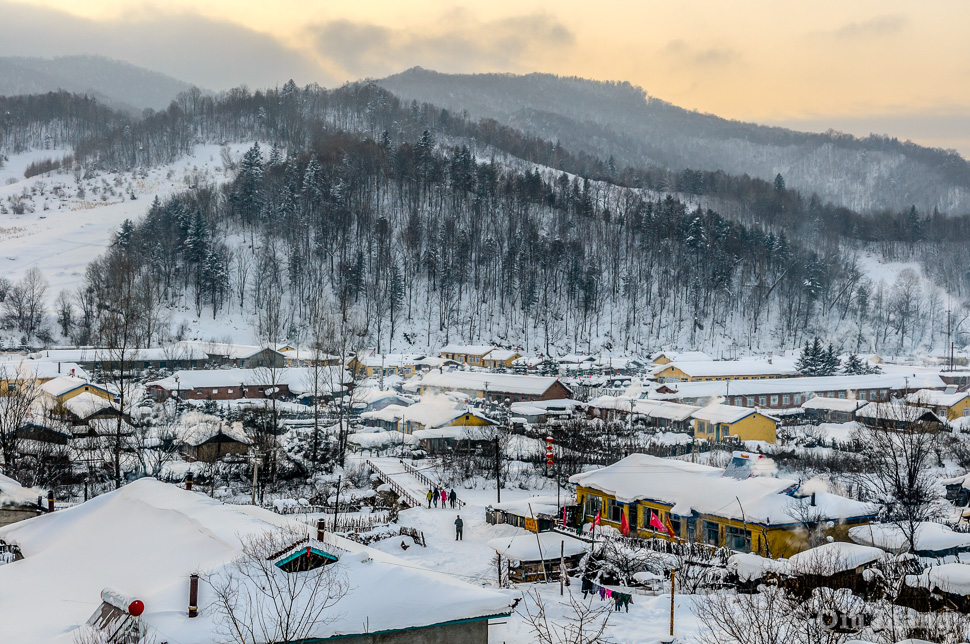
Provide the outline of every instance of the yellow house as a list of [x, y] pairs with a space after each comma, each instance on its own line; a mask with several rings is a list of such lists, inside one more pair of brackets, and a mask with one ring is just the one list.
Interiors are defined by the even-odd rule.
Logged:
[[777, 420], [754, 409], [743, 407], [719, 404], [713, 404], [703, 408], [692, 414], [695, 438], [717, 441], [730, 437], [734, 437], [743, 440], [755, 440], [776, 443]]
[[470, 427], [495, 426], [496, 422], [477, 411], [440, 396], [431, 396], [411, 406], [391, 404], [382, 409], [362, 413], [360, 417], [368, 425], [382, 428], [386, 430], [396, 430], [407, 434], [426, 429], [435, 429], [447, 426]]
[[425, 357], [421, 355], [395, 354], [374, 354], [372, 355], [360, 355], [353, 358], [348, 362], [347, 368], [357, 375], [376, 378], [382, 376], [398, 376], [409, 378], [418, 372], [417, 364]]
[[0, 395], [7, 395], [16, 391], [27, 383], [38, 387], [47, 382], [63, 376], [75, 376], [86, 377], [87, 373], [76, 363], [29, 359], [16, 362], [0, 362]]
[[798, 375], [792, 359], [749, 359], [741, 360], [677, 362], [663, 363], [653, 374], [657, 381], [663, 383], [719, 381], [724, 380], [756, 380], [793, 377]]
[[464, 363], [473, 366], [484, 366], [485, 356], [491, 353], [496, 348], [490, 345], [469, 345], [449, 344], [441, 348], [440, 352], [440, 356], [445, 359], [453, 360], [459, 363]]
[[970, 417], [970, 391], [947, 393], [943, 391], [924, 389], [907, 395], [907, 404], [916, 407], [926, 407], [932, 410], [940, 418], [950, 422], [963, 417]]
[[498, 368], [507, 368], [512, 366], [513, 361], [521, 357], [521, 354], [513, 350], [508, 350], [494, 349], [483, 357], [482, 367], [493, 369]]
[[46, 382], [40, 386], [40, 390], [48, 399], [51, 403], [51, 411], [55, 413], [64, 413], [63, 406], [65, 402], [83, 393], [88, 393], [105, 399], [111, 402], [116, 402], [117, 397], [102, 385], [98, 385], [81, 378], [70, 376], [63, 376]]
[[674, 362], [686, 362], [711, 361], [714, 359], [705, 353], [698, 351], [693, 351], [689, 352], [659, 352], [653, 356], [651, 362], [656, 365], [665, 365]]
[[849, 527], [868, 524], [876, 517], [876, 506], [825, 492], [809, 493], [802, 491], [796, 481], [771, 477], [731, 478], [720, 468], [641, 454], [633, 454], [610, 466], [570, 477], [570, 482], [576, 484], [579, 514], [584, 522], [590, 522], [600, 513], [602, 525], [620, 529], [626, 516], [631, 536], [700, 543], [773, 557], [788, 557], [809, 547], [811, 534], [819, 531], [836, 540], [847, 541]]

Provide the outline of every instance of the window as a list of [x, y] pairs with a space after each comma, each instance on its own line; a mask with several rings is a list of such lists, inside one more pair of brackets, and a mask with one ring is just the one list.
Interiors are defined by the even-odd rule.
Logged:
[[725, 530], [726, 546], [731, 549], [736, 551], [745, 552], [749, 551], [749, 547], [748, 532], [741, 528], [727, 526]]
[[795, 405], [799, 405], [802, 404], [802, 394], [795, 394], [794, 397], [793, 401]]
[[786, 394], [782, 396], [783, 404], [787, 406], [791, 403], [791, 396], [788, 394]]
[[703, 542], [712, 545], [716, 546], [720, 544], [719, 525], [716, 523], [708, 521], [703, 521]]
[[747, 406], [754, 406], [754, 397], [752, 396], [747, 396], [746, 401]]
[[231, 394], [235, 391], [231, 388], [229, 388], [228, 390], [227, 388], [227, 393]]
[[845, 399], [846, 397], [846, 392], [844, 391], [839, 391], [838, 394], [838, 398], [841, 399]]
[[9, 380], [11, 381], [7, 381], [7, 391], [10, 393], [16, 393], [18, 388], [18, 383], [13, 380]]
[[779, 399], [778, 395], [772, 395], [771, 398], [771, 405], [773, 406], [777, 406], [778, 404]]
[[620, 523], [622, 519], [623, 509], [623, 504], [619, 503], [612, 499], [608, 499], [608, 519], [613, 522]]
[[600, 511], [602, 502], [600, 497], [591, 494], [586, 496], [586, 516], [594, 517]]
[[762, 395], [760, 396], [759, 397], [759, 405], [764, 406], [767, 404], [767, 396], [763, 395]]
[[970, 417], [970, 407], [967, 407], [963, 409], [963, 416], [966, 417]]
[[219, 391], [217, 388], [213, 388], [212, 390], [212, 394], [218, 394], [218, 390]]
[[144, 364], [144, 368], [146, 368], [146, 369], [150, 367], [150, 362], [148, 361], [146, 361], [142, 364]]

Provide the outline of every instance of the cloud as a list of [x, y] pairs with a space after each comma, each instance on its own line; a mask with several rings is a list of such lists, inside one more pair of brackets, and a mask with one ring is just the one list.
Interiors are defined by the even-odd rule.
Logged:
[[78, 54], [95, 54], [118, 59], [148, 68], [206, 88], [218, 90], [244, 84], [254, 87], [272, 86], [293, 78], [301, 83], [318, 82], [331, 85], [336, 79], [327, 76], [311, 58], [269, 35], [227, 22], [213, 20], [190, 13], [177, 14], [140, 11], [115, 20], [97, 21], [82, 18], [60, 11], [0, 0], [0, 13], [3, 17], [4, 35], [0, 42], [0, 55], [49, 57]]
[[740, 55], [734, 50], [720, 47], [696, 48], [689, 45], [686, 41], [678, 39], [668, 42], [661, 50], [661, 54], [675, 64], [688, 67], [701, 68], [721, 67], [739, 63], [741, 59]]
[[309, 33], [318, 53], [324, 61], [336, 64], [352, 77], [382, 76], [413, 66], [423, 66], [446, 72], [511, 71], [535, 71], [535, 57], [569, 49], [575, 42], [574, 34], [550, 15], [539, 13], [482, 21], [463, 10], [454, 10], [444, 15], [437, 23], [425, 25], [422, 30], [386, 27], [346, 20], [337, 20], [309, 27]]
[[880, 37], [894, 35], [902, 31], [907, 25], [908, 19], [900, 14], [887, 14], [874, 17], [865, 21], [848, 23], [830, 34], [839, 39], [850, 40], [873, 37]]

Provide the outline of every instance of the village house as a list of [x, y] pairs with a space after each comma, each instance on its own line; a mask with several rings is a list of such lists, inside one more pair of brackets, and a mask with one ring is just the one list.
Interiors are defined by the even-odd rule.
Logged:
[[64, 419], [74, 425], [85, 425], [94, 420], [116, 418], [121, 415], [125, 421], [130, 423], [130, 418], [128, 414], [123, 412], [117, 403], [91, 392], [84, 392], [66, 400], [62, 405]]
[[667, 383], [649, 392], [650, 399], [678, 401], [687, 404], [704, 404], [715, 398], [721, 398], [725, 402], [736, 406], [755, 407], [770, 409], [788, 409], [798, 407], [808, 400], [820, 396], [837, 399], [856, 399], [865, 401], [887, 402], [894, 397], [902, 396], [917, 389], [944, 389], [946, 385], [937, 374], [872, 374], [868, 375], [782, 378], [752, 381], [736, 380], [716, 382]]
[[179, 371], [168, 377], [147, 383], [147, 388], [153, 399], [162, 400], [172, 396], [184, 400], [216, 400], [277, 399], [295, 396], [308, 403], [315, 397], [329, 397], [333, 391], [343, 391], [351, 379], [349, 374], [340, 367], [303, 367], [299, 368], [246, 368], [195, 370]]
[[777, 419], [753, 409], [720, 404], [712, 404], [692, 413], [695, 438], [718, 441], [731, 437], [741, 440], [757, 440], [772, 443], [776, 442]]
[[869, 427], [888, 430], [905, 431], [919, 425], [931, 430], [939, 429], [944, 422], [931, 410], [925, 407], [910, 406], [899, 402], [889, 403], [869, 403], [855, 412], [857, 421]]
[[557, 378], [553, 377], [534, 376], [467, 371], [446, 371], [426, 373], [421, 379], [405, 384], [405, 389], [417, 390], [421, 395], [436, 393], [461, 392], [472, 398], [481, 399], [502, 403], [570, 398], [573, 392]]
[[85, 379], [72, 376], [62, 376], [41, 384], [39, 389], [44, 406], [53, 414], [61, 416], [65, 414], [64, 404], [72, 398], [88, 393], [110, 402], [117, 402], [118, 398], [116, 394], [108, 390], [107, 386], [92, 383]]
[[607, 420], [626, 420], [632, 414], [635, 420], [646, 424], [647, 426], [665, 430], [689, 433], [693, 432], [693, 414], [702, 408], [698, 406], [622, 396], [601, 396], [590, 401], [587, 408], [590, 416]]
[[352, 357], [347, 364], [347, 369], [359, 376], [370, 378], [375, 378], [391, 376], [399, 376], [403, 378], [409, 378], [418, 373], [419, 365], [426, 356], [422, 354], [375, 354], [362, 354]]
[[488, 544], [501, 558], [505, 563], [509, 581], [516, 583], [527, 583], [559, 580], [563, 563], [567, 572], [572, 571], [590, 548], [589, 544], [577, 538], [557, 532], [542, 532], [538, 534], [523, 534], [490, 540]]
[[[272, 597], [286, 602], [286, 588], [303, 588], [288, 582], [286, 576], [321, 567], [341, 586], [335, 602], [314, 619], [301, 642], [337, 642], [345, 644], [424, 642], [487, 644], [490, 619], [508, 617], [510, 600], [506, 594], [479, 587], [330, 533], [300, 524], [260, 507], [226, 505], [206, 496], [145, 477], [85, 503], [0, 529], [0, 540], [20, 545], [25, 557], [14, 565], [0, 566], [0, 588], [19, 590], [5, 594], [0, 611], [4, 642], [74, 642], [89, 634], [83, 625], [129, 628], [128, 602], [116, 602], [116, 597], [137, 598], [142, 608], [139, 620], [146, 641], [204, 644], [224, 640], [225, 620], [211, 586], [192, 576], [201, 575], [208, 583], [232, 583], [240, 597], [261, 593], [253, 578], [241, 574], [249, 560], [269, 561], [263, 579], [284, 594]], [[266, 611], [252, 618], [272, 625], [281, 619], [275, 601], [247, 604], [246, 610]], [[280, 550], [260, 551], [261, 538], [285, 544]], [[427, 603], [434, 597], [447, 597], [430, 611]], [[109, 641], [110, 631], [95, 632], [98, 641]], [[37, 619], [37, 606], [46, 606], [45, 619]], [[246, 550], [250, 559], [239, 559]]]
[[953, 391], [951, 387], [944, 391], [924, 389], [911, 393], [906, 399], [907, 403], [913, 406], [919, 406], [929, 408], [941, 419], [949, 422], [965, 417], [970, 417], [970, 391]]
[[655, 537], [682, 542], [696, 542], [774, 557], [787, 557], [808, 548], [807, 526], [822, 527], [827, 535], [837, 540], [846, 541], [849, 528], [871, 522], [877, 514], [878, 507], [826, 492], [805, 493], [797, 481], [766, 476], [737, 479], [725, 476], [725, 470], [704, 465], [640, 454], [633, 454], [605, 468], [570, 476], [569, 481], [576, 485], [577, 500], [583, 520], [590, 522], [599, 514], [603, 524], [618, 529], [626, 522], [632, 536]]
[[228, 455], [246, 455], [253, 441], [247, 437], [240, 422], [229, 424], [217, 419], [200, 420], [177, 431], [182, 445], [182, 453], [186, 461], [197, 461], [207, 463], [213, 463]]
[[443, 428], [447, 426], [454, 427], [488, 427], [496, 425], [495, 421], [486, 417], [479, 411], [445, 397], [431, 395], [423, 398], [420, 402], [407, 406], [389, 405], [380, 410], [365, 412], [360, 415], [362, 421], [369, 426], [381, 428], [388, 431], [400, 431], [408, 435], [420, 430]]
[[816, 396], [801, 405], [807, 420], [817, 423], [845, 423], [855, 420], [855, 414], [858, 409], [869, 403], [865, 400], [850, 398], [833, 398]]
[[795, 377], [799, 375], [795, 367], [795, 360], [791, 358], [752, 358], [752, 359], [713, 361], [673, 362], [661, 365], [654, 370], [653, 376], [658, 382], [665, 383], [694, 382], [733, 380], [757, 380]]
[[439, 354], [441, 358], [452, 360], [460, 364], [466, 364], [480, 367], [484, 366], [484, 357], [496, 348], [490, 345], [471, 345], [449, 344], [439, 349]]
[[511, 368], [514, 361], [522, 355], [518, 352], [513, 350], [494, 349], [484, 356], [482, 366], [487, 369], [504, 369]]

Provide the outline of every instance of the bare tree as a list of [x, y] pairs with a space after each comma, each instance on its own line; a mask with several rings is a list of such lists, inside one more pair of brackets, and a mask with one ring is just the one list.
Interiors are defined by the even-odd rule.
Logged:
[[[887, 520], [899, 527], [908, 542], [910, 551], [915, 551], [918, 525], [936, 515], [942, 501], [943, 491], [931, 468], [937, 458], [942, 436], [938, 424], [919, 421], [909, 423], [905, 429], [866, 427], [858, 433], [862, 446], [863, 468], [854, 476], [862, 491], [872, 500], [885, 505]], [[899, 427], [899, 422], [912, 417], [913, 409], [899, 405], [886, 405], [887, 413], [900, 416], [892, 424]]]
[[16, 467], [21, 439], [19, 432], [35, 415], [35, 405], [38, 401], [40, 392], [36, 381], [31, 374], [23, 373], [24, 369], [22, 364], [15, 369], [6, 367], [0, 368], [0, 382], [6, 382], [6, 390], [0, 393], [0, 450], [5, 468], [9, 472]]
[[221, 617], [223, 630], [228, 640], [240, 644], [260, 644], [264, 642], [292, 642], [308, 640], [320, 627], [333, 622], [341, 616], [332, 609], [349, 590], [348, 580], [335, 563], [308, 570], [284, 571], [276, 565], [277, 559], [305, 540], [306, 534], [280, 529], [244, 540], [241, 557], [205, 579], [214, 592], [212, 607]]
[[550, 618], [543, 600], [538, 591], [534, 589], [525, 593], [522, 608], [517, 609], [518, 614], [523, 617], [529, 625], [535, 641], [544, 644], [591, 644], [608, 641], [604, 635], [612, 612], [612, 604], [608, 602], [604, 605], [600, 603], [595, 604], [576, 598], [570, 589], [564, 623], [557, 618]]
[[38, 268], [32, 266], [25, 274], [23, 278], [12, 287], [3, 302], [3, 308], [7, 319], [22, 333], [28, 338], [40, 332], [43, 324], [43, 318], [46, 312], [44, 304], [48, 283], [46, 279]]

